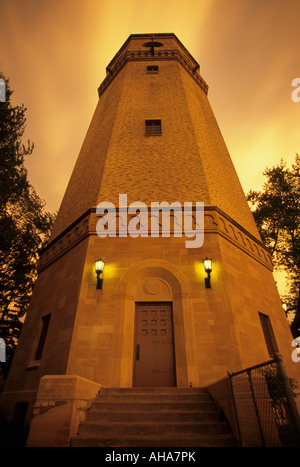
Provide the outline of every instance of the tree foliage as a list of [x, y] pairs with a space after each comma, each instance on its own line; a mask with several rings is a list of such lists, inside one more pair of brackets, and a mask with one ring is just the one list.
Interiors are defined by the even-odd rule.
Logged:
[[34, 145], [29, 141], [24, 146], [22, 139], [25, 129], [26, 119], [25, 115], [26, 109], [23, 104], [19, 106], [12, 106], [11, 101], [12, 92], [9, 86], [9, 82], [0, 72], [0, 77], [6, 80], [6, 102], [0, 102], [0, 337], [5, 339], [6, 347], [7, 364], [2, 364], [2, 371], [6, 374], [17, 343], [22, 324], [22, 318], [26, 312], [37, 273], [37, 266], [38, 252], [48, 238], [54, 219], [54, 215], [44, 211], [45, 203], [41, 200], [28, 180], [27, 171], [24, 164], [25, 157], [32, 153]]
[[287, 312], [294, 312], [294, 318], [291, 326], [291, 330], [294, 337], [300, 336], [300, 223], [300, 156], [296, 154], [294, 163], [289, 169], [286, 163], [282, 159], [280, 164], [271, 168], [267, 168], [263, 174], [268, 178], [261, 191], [250, 191], [247, 196], [248, 201], [252, 209], [253, 215], [264, 243], [271, 251], [275, 269], [284, 269], [287, 274], [288, 293], [283, 298], [287, 306]]

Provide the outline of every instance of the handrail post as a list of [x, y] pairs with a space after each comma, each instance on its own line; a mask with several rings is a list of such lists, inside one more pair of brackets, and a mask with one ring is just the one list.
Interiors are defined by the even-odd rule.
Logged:
[[275, 353], [275, 358], [278, 368], [278, 373], [283, 385], [285, 392], [289, 409], [289, 410], [300, 442], [300, 420], [299, 413], [297, 407], [292, 390], [285, 368], [281, 354]]
[[229, 379], [230, 386], [232, 397], [233, 403], [236, 419], [238, 434], [240, 443], [242, 447], [244, 447], [244, 443], [241, 432], [239, 417], [239, 415], [237, 407], [235, 393], [232, 380], [232, 376], [233, 376], [232, 372], [227, 372]]

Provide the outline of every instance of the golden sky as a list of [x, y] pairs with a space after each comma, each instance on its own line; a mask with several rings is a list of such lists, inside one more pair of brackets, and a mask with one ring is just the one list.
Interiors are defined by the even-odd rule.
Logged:
[[34, 153], [26, 161], [30, 180], [40, 197], [45, 200], [47, 209], [53, 211], [58, 209], [97, 102], [97, 89], [105, 76], [105, 68], [131, 33], [175, 33], [200, 65], [200, 73], [209, 85], [208, 96], [245, 192], [252, 188], [260, 189], [264, 181], [262, 174], [265, 168], [275, 165], [283, 158], [290, 164], [294, 159], [295, 153], [300, 152], [300, 104], [292, 101], [292, 80], [300, 76], [300, 0], [84, 0], [0, 0], [0, 69], [10, 80], [10, 86], [14, 90], [13, 104], [24, 103], [27, 108], [27, 125], [26, 136], [35, 143]]

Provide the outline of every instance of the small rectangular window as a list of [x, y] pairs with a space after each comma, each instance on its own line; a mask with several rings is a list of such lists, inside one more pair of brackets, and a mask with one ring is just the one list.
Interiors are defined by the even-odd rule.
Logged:
[[151, 66], [147, 66], [147, 73], [151, 73], [153, 74], [158, 73], [158, 66], [154, 65], [149, 65]]
[[42, 318], [42, 327], [39, 341], [35, 356], [35, 360], [37, 360], [41, 359], [42, 354], [46, 338], [50, 321], [51, 315], [50, 313]]
[[161, 120], [146, 120], [145, 123], [145, 135], [148, 136], [152, 136], [161, 135]]
[[278, 349], [271, 323], [269, 316], [265, 315], [266, 314], [259, 313], [259, 316], [267, 347], [269, 355], [272, 359], [274, 357], [276, 352], [278, 352]]

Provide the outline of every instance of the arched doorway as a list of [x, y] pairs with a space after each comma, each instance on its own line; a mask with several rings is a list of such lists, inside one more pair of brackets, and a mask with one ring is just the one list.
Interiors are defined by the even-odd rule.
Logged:
[[[127, 270], [120, 282], [118, 295], [123, 312], [122, 337], [123, 338], [120, 374], [120, 386], [171, 386], [186, 387], [189, 383], [187, 359], [187, 351], [192, 348], [192, 338], [186, 345], [185, 322], [190, 319], [190, 286], [188, 281], [176, 266], [164, 260], [153, 259], [143, 261]], [[137, 361], [147, 376], [141, 377], [137, 371]], [[159, 362], [159, 356], [165, 353], [165, 361]], [[149, 342], [139, 341], [142, 333]], [[143, 360], [147, 353], [148, 347], [148, 357]], [[131, 369], [129, 370], [129, 361]]]

